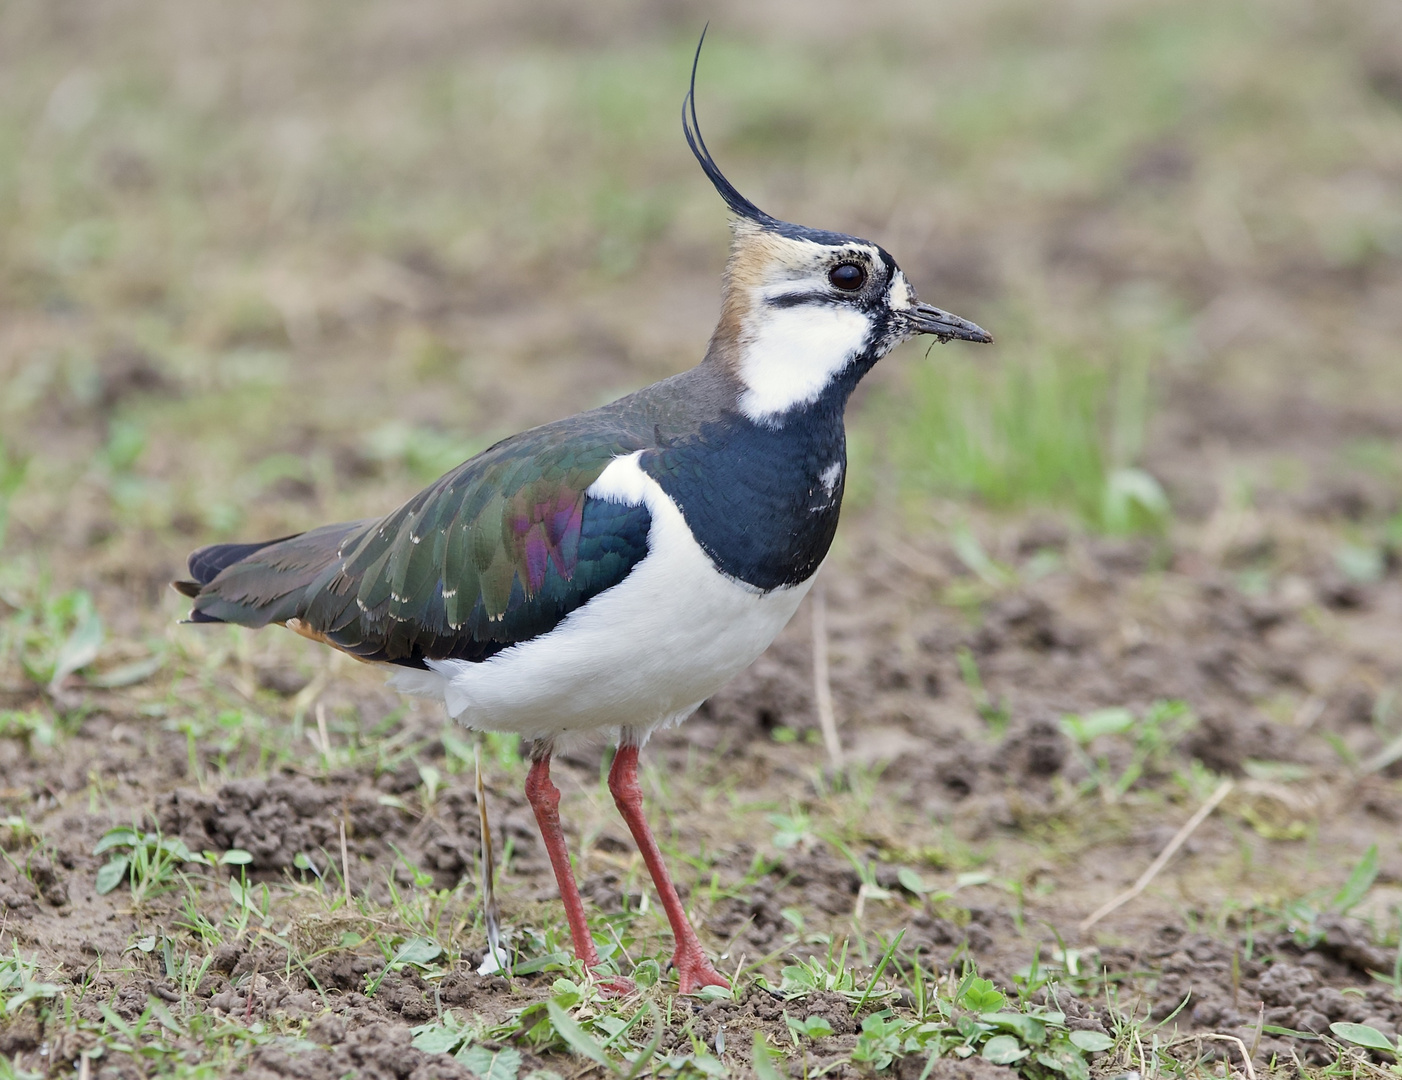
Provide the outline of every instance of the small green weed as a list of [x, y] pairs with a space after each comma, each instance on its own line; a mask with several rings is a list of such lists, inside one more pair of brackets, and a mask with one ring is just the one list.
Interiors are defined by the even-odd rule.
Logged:
[[52, 717], [45, 712], [36, 710], [6, 710], [0, 710], [0, 737], [20, 739], [28, 745], [53, 746], [57, 740], [58, 728]]
[[16, 662], [30, 681], [56, 694], [67, 677], [86, 667], [96, 659], [104, 641], [104, 627], [88, 591], [79, 589], [51, 595], [46, 581], [42, 579], [36, 585], [26, 589], [23, 595], [5, 598], [16, 610], [0, 624], [0, 664]]
[[[1082, 786], [1086, 793], [1098, 791], [1106, 804], [1116, 803], [1145, 775], [1164, 768], [1167, 755], [1197, 723], [1197, 718], [1184, 701], [1155, 701], [1141, 717], [1126, 708], [1107, 708], [1084, 714], [1068, 714], [1062, 717], [1061, 727], [1089, 776]], [[1121, 744], [1120, 765], [1112, 764], [1112, 754], [1107, 750], [1092, 755], [1092, 747], [1099, 739]], [[1122, 752], [1125, 741], [1129, 743], [1127, 755]]]
[[1398, 911], [1397, 943], [1391, 972], [1370, 972], [1371, 976], [1378, 981], [1391, 988], [1394, 998], [1402, 1001], [1402, 911]]
[[[991, 1063], [1013, 1066], [1028, 1080], [1089, 1080], [1092, 1056], [1113, 1049], [1116, 1039], [1097, 1031], [1071, 1031], [1062, 1012], [1025, 1002], [1014, 1003], [990, 981], [967, 968], [961, 977], [929, 977], [912, 962], [909, 975], [896, 958], [897, 934], [863, 988], [843, 951], [786, 967], [781, 992], [793, 1005], [820, 991], [841, 993], [862, 1013], [870, 999], [888, 1003], [863, 1017], [854, 1043], [844, 1061], [879, 1073], [903, 1058], [981, 1057]], [[481, 1076], [520, 1077], [521, 1057], [501, 1043], [524, 1043], [540, 1052], [566, 1051], [619, 1080], [650, 1074], [667, 1077], [736, 1076], [726, 1063], [723, 1033], [707, 1045], [695, 1035], [690, 1023], [648, 1000], [601, 998], [591, 983], [561, 977], [554, 982], [550, 997], [516, 1011], [496, 1024], [479, 1017], [464, 1022], [452, 1013], [414, 1029], [414, 1046], [427, 1052], [451, 1054]], [[783, 1013], [787, 1039], [781, 1045], [797, 1052], [834, 1034], [826, 1016]], [[783, 1075], [763, 1032], [756, 1031], [752, 1059], [755, 1075], [772, 1079]], [[897, 987], [880, 982], [888, 964], [897, 967], [912, 990], [913, 1009], [889, 1004]], [[662, 1032], [679, 1021], [691, 1043], [690, 1052], [660, 1054]]]
[[442, 946], [432, 939], [423, 937], [413, 937], [404, 940], [392, 954], [387, 956], [385, 966], [377, 976], [367, 978], [365, 993], [367, 997], [373, 996], [389, 972], [401, 970], [408, 965], [423, 971], [431, 971], [436, 967], [435, 963], [444, 953]]
[[812, 1040], [829, 1036], [834, 1032], [828, 1019], [820, 1015], [811, 1015], [801, 1020], [794, 1019], [786, 1010], [783, 1015], [796, 1047], [800, 1044], [800, 1039], [805, 1038]]
[[1004, 702], [995, 702], [985, 687], [977, 662], [969, 648], [962, 647], [957, 651], [956, 658], [961, 677], [973, 698], [976, 710], [986, 726], [990, 737], [997, 739], [1005, 733], [1010, 719], [1010, 714]]
[[[1324, 939], [1326, 931], [1319, 925], [1324, 915], [1346, 915], [1362, 902], [1374, 885], [1380, 869], [1378, 844], [1372, 844], [1353, 868], [1342, 886], [1331, 894], [1327, 892], [1318, 892], [1287, 902], [1277, 910], [1266, 912], [1269, 921], [1281, 926], [1304, 948], [1312, 948]], [[1402, 959], [1394, 971], [1393, 976], [1402, 974]], [[1381, 980], [1388, 981], [1385, 974]]]
[[879, 1071], [887, 1068], [902, 1049], [902, 1036], [906, 1026], [903, 1022], [882, 1013], [870, 1015], [863, 1021], [856, 1045], [851, 1054], [852, 1061], [861, 1065], [868, 1065]]
[[1026, 1003], [1010, 1010], [1007, 996], [970, 968], [950, 992], [944, 979], [933, 984], [934, 992], [920, 996], [921, 1009], [913, 1018], [900, 1020], [888, 1009], [866, 1018], [852, 1058], [883, 1069], [898, 1055], [926, 1054], [930, 1061], [947, 1056], [967, 1058], [977, 1054], [993, 1064], [1015, 1066], [1023, 1076], [1040, 1080], [1061, 1076], [1076, 1080], [1088, 1080], [1090, 1056], [1112, 1049], [1115, 1040], [1102, 1032], [1069, 1030], [1062, 1012]]
[[[110, 853], [107, 861], [97, 872], [95, 885], [99, 894], [109, 893], [125, 880], [129, 880], [134, 904], [138, 904], [173, 885], [181, 866], [188, 863], [206, 866], [225, 865], [247, 866], [252, 857], [245, 851], [232, 849], [219, 856], [211, 852], [192, 853], [180, 838], [163, 836], [160, 831], [145, 832], [133, 827], [120, 827], [107, 831], [94, 847], [93, 855]], [[239, 884], [230, 878], [231, 885]]]
[[1394, 1062], [1391, 1071], [1402, 1073], [1398, 1063], [1402, 1063], [1402, 1038], [1396, 1041], [1370, 1025], [1348, 1022], [1335, 1022], [1330, 1024], [1330, 1031], [1339, 1038], [1349, 1043], [1372, 1050], [1381, 1051], [1391, 1056]]
[[59, 985], [38, 979], [38, 958], [27, 958], [20, 955], [18, 944], [14, 944], [10, 955], [0, 960], [0, 1016], [13, 1016], [31, 1002], [46, 1001], [56, 997], [62, 989]]
[[[599, 999], [591, 984], [562, 978], [555, 980], [550, 997], [513, 1012], [503, 1023], [491, 1024], [476, 1017], [472, 1023], [461, 1023], [450, 1012], [437, 1021], [413, 1029], [413, 1046], [430, 1053], [449, 1053], [480, 1076], [517, 1079], [521, 1064], [520, 1051], [481, 1045], [518, 1036], [536, 1050], [567, 1050], [604, 1068], [609, 1074], [622, 1078], [639, 1076], [657, 1054], [664, 1028], [654, 1005]], [[520, 1080], [543, 1080], [554, 1073], [532, 1072]]]
[[855, 971], [847, 962], [848, 943], [844, 941], [839, 952], [834, 952], [835, 944], [829, 943], [826, 954], [808, 960], [800, 959], [794, 964], [783, 967], [778, 992], [789, 999], [798, 999], [816, 992], [835, 992], [856, 1001], [864, 993], [857, 983]]
[[772, 813], [767, 816], [767, 820], [776, 830], [772, 838], [774, 846], [781, 849], [810, 846], [816, 839], [811, 819], [805, 811], [798, 807], [793, 807], [788, 814]]

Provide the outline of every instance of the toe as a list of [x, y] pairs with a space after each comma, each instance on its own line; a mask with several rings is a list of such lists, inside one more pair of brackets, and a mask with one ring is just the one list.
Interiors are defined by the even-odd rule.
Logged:
[[729, 983], [704, 956], [680, 957], [673, 958], [678, 974], [680, 992], [684, 994], [693, 993], [706, 986], [716, 986], [729, 989]]

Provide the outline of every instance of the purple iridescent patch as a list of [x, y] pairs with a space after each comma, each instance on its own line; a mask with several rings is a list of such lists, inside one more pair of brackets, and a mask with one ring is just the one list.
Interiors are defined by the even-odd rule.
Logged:
[[535, 595], [543, 587], [550, 564], [554, 564], [557, 574], [565, 580], [572, 578], [578, 555], [584, 497], [581, 493], [562, 488], [551, 497], [535, 502], [523, 511], [513, 514], [511, 523], [524, 571], [524, 586], [528, 595]]

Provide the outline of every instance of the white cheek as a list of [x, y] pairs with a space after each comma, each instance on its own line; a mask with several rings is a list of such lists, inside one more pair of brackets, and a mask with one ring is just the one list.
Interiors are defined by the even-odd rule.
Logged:
[[788, 308], [768, 308], [741, 346], [739, 375], [746, 388], [739, 399], [742, 413], [760, 423], [792, 408], [816, 401], [826, 386], [866, 345], [870, 330], [867, 318], [856, 310], [807, 304]]
[[892, 309], [905, 310], [911, 308], [912, 292], [903, 272], [897, 271], [889, 291], [889, 305]]

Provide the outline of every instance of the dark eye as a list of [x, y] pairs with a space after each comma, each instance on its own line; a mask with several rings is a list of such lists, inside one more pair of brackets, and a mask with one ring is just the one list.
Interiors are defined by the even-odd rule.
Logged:
[[866, 271], [859, 265], [852, 263], [842, 263], [831, 270], [828, 276], [831, 283], [834, 287], [844, 291], [855, 291], [861, 288], [865, 282], [867, 277]]

